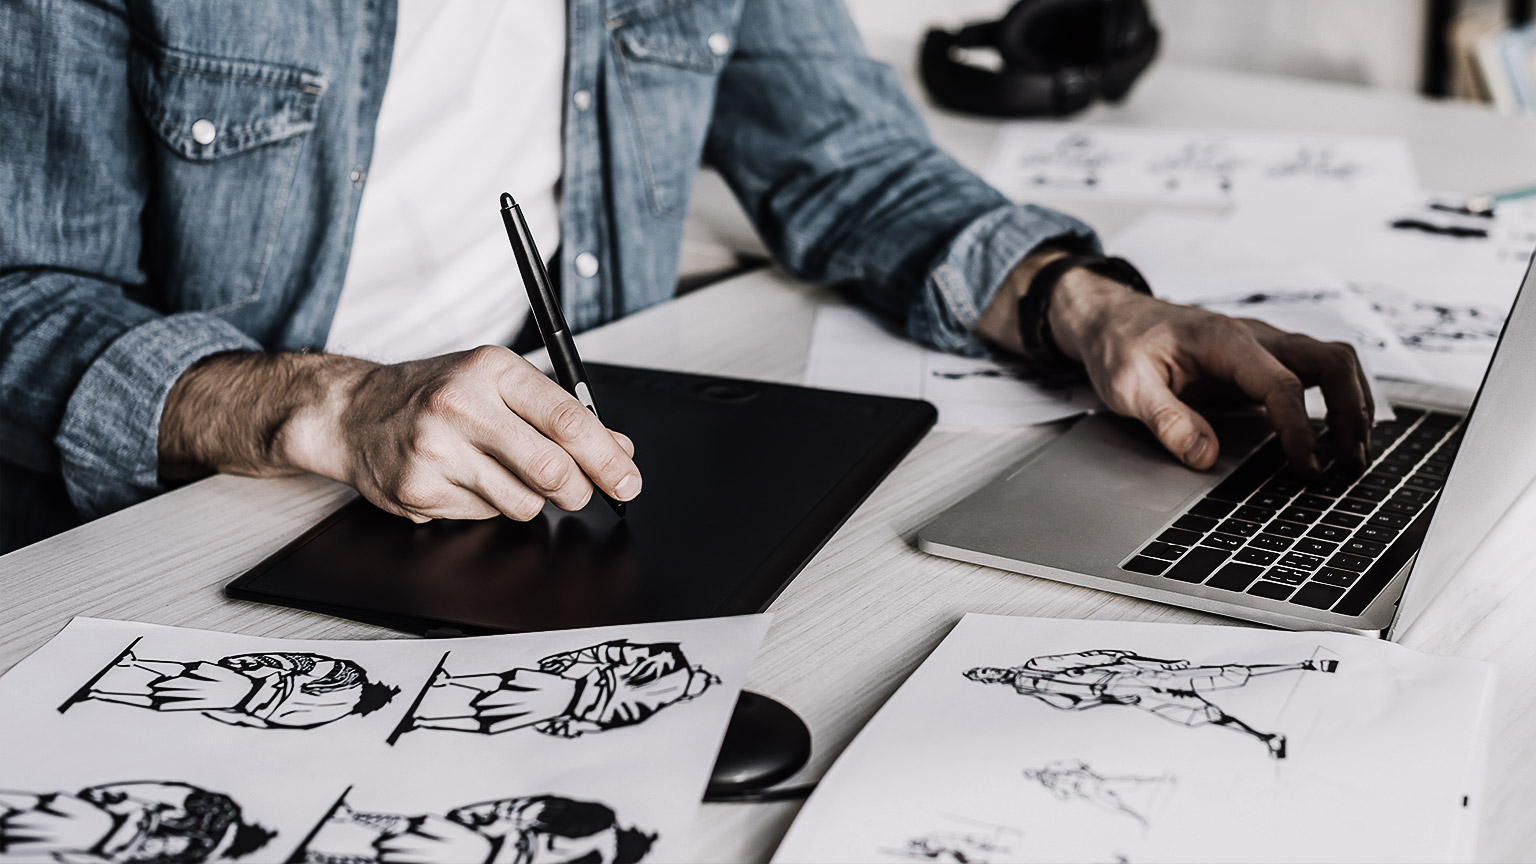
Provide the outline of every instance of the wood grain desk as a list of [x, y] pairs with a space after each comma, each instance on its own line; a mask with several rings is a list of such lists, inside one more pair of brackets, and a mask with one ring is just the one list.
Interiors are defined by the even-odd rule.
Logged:
[[[814, 762], [792, 783], [816, 778], [878, 707], [965, 611], [1146, 621], [1215, 622], [1210, 616], [928, 556], [915, 550], [912, 539], [917, 527], [1058, 432], [1058, 426], [987, 431], [936, 431], [926, 438], [774, 603], [775, 620], [749, 685], [785, 701], [810, 722], [817, 746]], [[74, 615], [92, 615], [262, 635], [311, 638], [385, 638], [396, 633], [314, 614], [227, 601], [220, 588], [350, 497], [350, 490], [312, 477], [257, 480], [217, 476], [0, 558], [0, 671], [8, 668], [53, 635]], [[1536, 854], [1536, 732], [1528, 720], [1536, 706], [1536, 608], [1536, 537], [1522, 527], [1536, 517], [1536, 501], [1524, 501], [1468, 567], [1468, 573], [1404, 640], [1422, 650], [1495, 660], [1502, 670], [1480, 849], [1487, 860], [1529, 860]], [[837, 302], [830, 291], [800, 287], [772, 271], [758, 272], [695, 293], [582, 336], [582, 351], [590, 359], [794, 382], [801, 378], [812, 316], [817, 304]], [[1451, 130], [1463, 110], [1411, 101], [1391, 109], [1415, 119], [1394, 130], [1410, 137], [1426, 180], [1465, 181], [1459, 192], [1508, 184], [1536, 161], [1536, 123], [1482, 125], [1500, 136], [1486, 147]], [[1285, 95], [1294, 110], [1310, 105], [1341, 122], [1354, 118], [1351, 107], [1377, 104], [1353, 91], [1240, 76], [1174, 76], [1170, 70], [1127, 111], [1151, 111], [1164, 99], [1180, 125], [1199, 124], [1198, 107], [1259, 112]], [[765, 861], [798, 807], [797, 803], [704, 806], [693, 834], [693, 856], [700, 861]]]

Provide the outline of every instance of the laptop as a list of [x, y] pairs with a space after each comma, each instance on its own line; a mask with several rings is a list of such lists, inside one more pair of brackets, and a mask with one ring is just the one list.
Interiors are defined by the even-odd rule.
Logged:
[[1320, 477], [1308, 480], [1291, 471], [1263, 415], [1210, 417], [1222, 444], [1222, 455], [1211, 471], [1195, 472], [1174, 461], [1138, 422], [1105, 414], [1093, 414], [919, 530], [918, 547], [932, 554], [1289, 629], [1322, 629], [1395, 637], [1442, 591], [1536, 474], [1536, 402], [1529, 395], [1536, 376], [1536, 268], [1528, 270], [1477, 394], [1423, 387], [1417, 398], [1392, 400], [1397, 419], [1375, 425], [1366, 472], [1328, 465]]

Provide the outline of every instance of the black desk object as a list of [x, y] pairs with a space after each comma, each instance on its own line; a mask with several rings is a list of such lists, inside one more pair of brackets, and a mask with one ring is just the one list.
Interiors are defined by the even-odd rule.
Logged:
[[307, 609], [416, 633], [451, 636], [574, 628], [755, 613], [767, 606], [937, 419], [927, 402], [810, 389], [796, 386], [589, 363], [593, 390], [603, 406], [606, 423], [634, 439], [645, 486], [621, 521], [598, 499], [574, 514], [550, 506], [535, 521], [442, 521], [420, 526], [377, 509], [360, 498], [225, 587], [227, 596]]

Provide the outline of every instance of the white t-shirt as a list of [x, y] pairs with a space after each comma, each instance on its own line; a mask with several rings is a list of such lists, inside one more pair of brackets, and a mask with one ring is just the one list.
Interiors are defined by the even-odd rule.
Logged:
[[564, 0], [400, 0], [392, 66], [377, 125], [372, 161], [360, 204], [349, 266], [325, 350], [389, 363], [427, 357], [487, 344], [507, 344], [517, 335], [528, 313], [528, 302], [499, 213], [499, 193], [510, 192], [517, 200], [547, 261], [560, 241], [558, 186], [561, 177], [566, 8]]

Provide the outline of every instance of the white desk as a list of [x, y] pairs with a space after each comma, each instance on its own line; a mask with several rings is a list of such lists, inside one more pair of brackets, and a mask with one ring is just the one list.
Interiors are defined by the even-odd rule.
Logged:
[[[939, 431], [927, 437], [772, 606], [776, 618], [749, 684], [794, 706], [813, 728], [817, 756], [796, 782], [818, 776], [868, 717], [965, 611], [1180, 622], [1211, 621], [1208, 616], [923, 555], [912, 548], [912, 533], [928, 519], [1054, 434], [1054, 426], [983, 432]], [[376, 638], [395, 635], [381, 629], [307, 613], [225, 601], [220, 588], [351, 496], [347, 489], [311, 477], [261, 480], [217, 476], [0, 559], [4, 631], [0, 633], [0, 670], [6, 669], [55, 634], [73, 615], [94, 615], [263, 635], [314, 638]], [[1284, 106], [1296, 127], [1317, 131], [1397, 131], [1410, 137], [1427, 182], [1468, 191], [1518, 182], [1520, 170], [1536, 164], [1536, 123], [1325, 86], [1167, 69], [1145, 82], [1135, 105], [1120, 110], [1127, 119], [1156, 116], [1163, 125], [1220, 125], [1226, 110], [1252, 121]], [[1536, 582], [1526, 578], [1536, 560], [1536, 540], [1519, 527], [1536, 514], [1531, 503], [1471, 567], [1469, 576], [1407, 635], [1412, 648], [1499, 661], [1502, 675], [1481, 849], [1486, 860], [1536, 858], [1536, 737], [1528, 720], [1536, 707]], [[581, 337], [584, 355], [601, 360], [794, 382], [800, 380], [813, 308], [834, 299], [829, 291], [801, 288], [767, 270], [698, 292]], [[765, 860], [799, 805], [707, 805], [694, 832], [695, 859], [702, 861]], [[945, 119], [934, 126], [946, 141], [969, 128], [989, 136], [990, 125]], [[967, 162], [984, 153], [985, 144], [971, 144]]]

